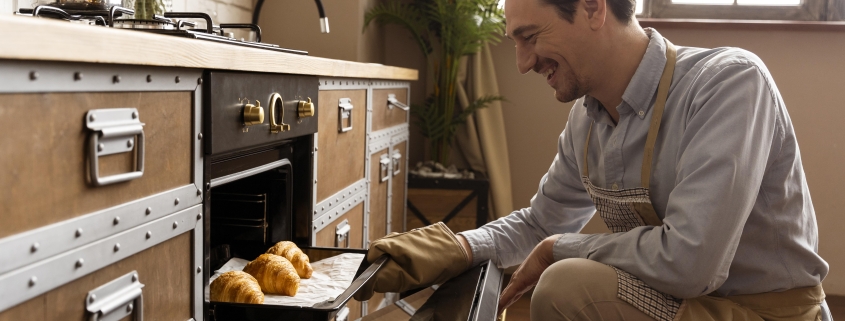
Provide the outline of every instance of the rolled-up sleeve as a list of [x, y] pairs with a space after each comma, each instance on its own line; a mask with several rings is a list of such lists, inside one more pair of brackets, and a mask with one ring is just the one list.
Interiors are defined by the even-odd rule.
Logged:
[[766, 77], [753, 62], [736, 61], [722, 66], [715, 66], [705, 70], [708, 74], [700, 75], [684, 132], [678, 157], [676, 183], [669, 196], [662, 227], [645, 226], [623, 233], [584, 235], [580, 234], [564, 234], [555, 244], [555, 259], [577, 257], [585, 258], [615, 266], [636, 276], [656, 289], [680, 298], [690, 298], [706, 294], [719, 288], [726, 280], [746, 221], [757, 199], [769, 156], [773, 149], [773, 137], [782, 134], [777, 97], [773, 94]]
[[[541, 180], [537, 192], [531, 201], [531, 206], [515, 211], [509, 215], [489, 223], [480, 228], [459, 233], [467, 239], [472, 251], [474, 265], [490, 259], [500, 267], [506, 267], [520, 264], [536, 245], [546, 237], [557, 234], [579, 232], [595, 212], [595, 208], [580, 179], [580, 174], [574, 157], [569, 122], [558, 140], [558, 151], [548, 172]], [[573, 117], [570, 112], [570, 122]]]

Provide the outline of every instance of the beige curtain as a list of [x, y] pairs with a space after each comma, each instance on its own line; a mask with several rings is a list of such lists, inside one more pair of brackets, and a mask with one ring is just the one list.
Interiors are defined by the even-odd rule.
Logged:
[[[451, 156], [454, 162], [461, 167], [467, 167], [486, 174], [490, 182], [490, 198], [492, 219], [508, 215], [513, 209], [510, 170], [501, 102], [493, 102], [488, 107], [476, 111], [472, 117], [468, 118], [466, 125], [459, 128], [456, 134], [456, 143]], [[490, 95], [499, 95], [499, 91], [492, 56], [488, 45], [484, 45], [478, 53], [462, 59], [458, 78], [458, 97], [461, 107], [465, 107], [480, 97]]]

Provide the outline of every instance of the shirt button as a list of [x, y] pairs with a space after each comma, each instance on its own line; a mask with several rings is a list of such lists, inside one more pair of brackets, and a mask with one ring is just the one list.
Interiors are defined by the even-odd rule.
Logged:
[[617, 190], [618, 188], [618, 187], [617, 183], [615, 183], [610, 187], [614, 190]]
[[639, 116], [643, 116], [644, 115], [644, 111], [642, 110], [641, 109], [638, 113]]

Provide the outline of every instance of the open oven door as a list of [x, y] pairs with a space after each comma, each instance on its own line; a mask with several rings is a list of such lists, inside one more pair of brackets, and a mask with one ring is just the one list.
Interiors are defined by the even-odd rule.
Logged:
[[409, 313], [414, 312], [409, 320], [414, 321], [492, 321], [498, 319], [496, 314], [504, 272], [489, 260], [442, 284], [426, 301], [419, 309], [409, 311], [407, 306], [402, 309]]

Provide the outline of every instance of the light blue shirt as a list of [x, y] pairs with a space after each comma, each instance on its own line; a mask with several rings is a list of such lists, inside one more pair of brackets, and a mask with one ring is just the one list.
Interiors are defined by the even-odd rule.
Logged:
[[583, 149], [590, 123], [594, 121], [589, 152], [590, 179], [597, 187], [640, 188], [643, 151], [659, 80], [665, 64], [665, 42], [657, 31], [647, 30], [651, 39], [643, 59], [616, 109], [621, 115], [616, 125], [597, 100], [589, 96], [577, 100], [558, 142], [558, 152], [548, 172], [542, 179], [530, 206], [474, 230], [463, 232], [471, 247], [475, 264], [490, 258], [501, 267], [519, 264], [543, 238], [557, 234], [564, 234], [554, 245], [554, 259], [585, 258], [615, 266], [638, 277], [654, 288], [679, 298], [691, 298], [714, 292], [724, 296], [769, 292], [819, 285], [829, 271], [828, 264], [817, 254], [818, 240], [817, 224], [793, 127], [782, 98], [767, 68], [755, 54], [736, 48], [708, 49], [678, 46], [678, 59], [654, 153], [650, 186], [651, 200], [664, 225], [639, 227], [625, 233], [599, 234], [577, 234], [597, 211], [580, 179], [584, 163]]

